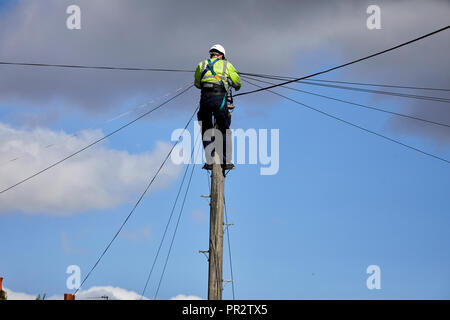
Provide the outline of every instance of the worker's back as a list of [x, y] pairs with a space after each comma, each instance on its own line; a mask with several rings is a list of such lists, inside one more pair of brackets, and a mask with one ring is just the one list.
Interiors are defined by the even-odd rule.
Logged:
[[210, 62], [215, 74], [222, 80], [227, 90], [230, 83], [236, 90], [239, 90], [241, 86], [240, 78], [235, 68], [231, 62], [217, 58], [213, 58], [211, 59], [207, 59], [199, 63], [196, 70], [195, 75], [195, 86], [200, 89], [202, 88], [202, 84], [207, 82], [219, 84], [220, 82], [218, 78], [214, 75], [208, 67], [208, 63]]
[[[197, 116], [202, 129], [202, 135], [203, 145], [205, 149], [206, 163], [204, 168], [208, 170], [212, 170], [213, 151], [219, 153], [219, 157], [224, 169], [229, 170], [233, 168], [231, 150], [231, 137], [229, 128], [231, 123], [231, 115], [228, 110], [227, 101], [227, 97], [231, 95], [230, 85], [239, 91], [241, 85], [240, 78], [235, 68], [225, 57], [225, 49], [220, 45], [213, 45], [209, 51], [210, 58], [200, 62], [197, 67], [195, 73], [195, 86], [201, 90], [200, 107]], [[218, 133], [214, 133], [214, 143], [221, 143], [217, 141], [223, 140], [222, 148], [214, 146], [213, 150], [206, 151], [207, 146], [211, 143], [213, 143], [213, 139], [205, 139], [205, 133], [209, 130], [213, 128], [212, 116], [215, 120], [223, 139], [218, 139]]]

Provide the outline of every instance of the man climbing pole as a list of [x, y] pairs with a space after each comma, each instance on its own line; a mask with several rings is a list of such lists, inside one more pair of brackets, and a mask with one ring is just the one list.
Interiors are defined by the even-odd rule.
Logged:
[[[205, 149], [213, 141], [205, 141], [204, 137], [206, 132], [213, 127], [212, 117], [213, 115], [219, 130], [222, 134], [223, 140], [223, 154], [218, 156], [221, 158], [224, 170], [231, 170], [234, 166], [231, 162], [231, 135], [229, 131], [231, 120], [231, 114], [229, 114], [227, 97], [231, 94], [231, 87], [235, 88], [235, 90], [239, 90], [241, 86], [240, 78], [235, 68], [225, 57], [225, 48], [219, 44], [216, 44], [209, 49], [210, 58], [199, 63], [195, 73], [195, 86], [201, 90], [200, 108], [197, 115], [202, 128], [203, 145]], [[206, 160], [205, 169], [211, 170], [212, 166], [212, 155], [206, 153]]]

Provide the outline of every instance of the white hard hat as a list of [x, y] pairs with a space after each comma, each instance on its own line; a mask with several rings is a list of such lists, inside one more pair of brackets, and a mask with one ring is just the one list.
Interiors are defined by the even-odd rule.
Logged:
[[215, 50], [221, 53], [225, 56], [226, 54], [225, 49], [222, 45], [218, 44], [216, 44], [212, 46], [209, 51]]

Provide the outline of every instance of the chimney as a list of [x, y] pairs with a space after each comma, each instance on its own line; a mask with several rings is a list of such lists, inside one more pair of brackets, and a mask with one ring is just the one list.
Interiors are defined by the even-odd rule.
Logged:
[[3, 277], [0, 277], [0, 291], [4, 290], [2, 289], [2, 285]]
[[75, 296], [74, 294], [66, 293], [64, 295], [64, 300], [75, 300]]

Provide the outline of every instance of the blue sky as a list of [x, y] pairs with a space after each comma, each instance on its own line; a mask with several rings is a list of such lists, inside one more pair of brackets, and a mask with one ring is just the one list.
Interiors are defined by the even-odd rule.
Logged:
[[[447, 230], [450, 223], [450, 173], [448, 164], [395, 144], [307, 109], [266, 92], [235, 99], [232, 127], [280, 129], [280, 171], [274, 176], [261, 176], [259, 165], [240, 165], [226, 178], [226, 199], [229, 218], [234, 224], [230, 229], [236, 298], [243, 299], [450, 299], [450, 235]], [[132, 191], [126, 201], [107, 209], [94, 209], [62, 215], [41, 213], [32, 214], [18, 210], [1, 212], [0, 275], [4, 277], [4, 286], [16, 292], [35, 294], [45, 292], [50, 296], [66, 293], [67, 265], [80, 265], [83, 278], [131, 209], [141, 191]], [[84, 285], [83, 290], [95, 286], [115, 286], [140, 293], [157, 248], [182, 176], [180, 172], [167, 188], [151, 189], [101, 262]], [[166, 272], [158, 297], [166, 300], [179, 294], [207, 297], [207, 260], [198, 251], [208, 249], [208, 202], [199, 196], [208, 192], [206, 173], [197, 165]], [[177, 75], [167, 83], [148, 87], [147, 91], [125, 97], [118, 106], [94, 113], [73, 107], [74, 102], [66, 100], [47, 102], [45, 109], [33, 105], [33, 100], [0, 100], [0, 122], [26, 131], [16, 116], [24, 112], [38, 117], [43, 109], [46, 115], [57, 109], [59, 116], [47, 124], [47, 129], [72, 133], [113, 116], [192, 81], [192, 75]], [[198, 102], [198, 92], [195, 88], [150, 116], [115, 135], [102, 144], [103, 148], [127, 151], [131, 156], [154, 150], [157, 141], [169, 142], [172, 130], [183, 127]], [[426, 134], [392, 130], [392, 116], [278, 88], [280, 93], [449, 160], [448, 134], [441, 140]], [[305, 68], [305, 56], [298, 54], [294, 59], [280, 62], [287, 75], [302, 75], [307, 67], [319, 70], [348, 61], [341, 49], [335, 49], [330, 45], [323, 45], [309, 53], [316, 60]], [[410, 100], [393, 97], [383, 97], [335, 89], [298, 86], [305, 90], [402, 112]], [[327, 74], [327, 79], [393, 83], [390, 71], [377, 73], [373, 80], [370, 73], [359, 73], [357, 67]], [[153, 297], [174, 226], [172, 222], [168, 237], [146, 293], [146, 297]], [[366, 268], [374, 264], [381, 267], [381, 290], [368, 290]], [[368, 62], [369, 67], [390, 59], [408, 59], [409, 48], [405, 47], [388, 57]], [[434, 65], [436, 58], [432, 53], [420, 62], [439, 78], [443, 71]], [[107, 72], [110, 77], [134, 77], [126, 74], [109, 71], [76, 71], [77, 77], [90, 76], [94, 72]], [[126, 117], [102, 127], [105, 134], [132, 118]], [[403, 77], [403, 84], [429, 85], [418, 78]], [[257, 71], [234, 62], [238, 70], [266, 73], [263, 62]], [[230, 279], [227, 253], [224, 259], [224, 279]], [[226, 284], [223, 298], [231, 299], [231, 284]], [[436, 45], [437, 39], [425, 39], [424, 47]], [[25, 72], [36, 75], [45, 70], [29, 68]], [[377, 49], [368, 44], [365, 53], [371, 53]], [[188, 68], [193, 68], [204, 56], [199, 56]], [[39, 185], [40, 176], [29, 182]], [[8, 3], [0, 0], [0, 11]], [[244, 83], [243, 91], [254, 88]], [[442, 36], [448, 46], [448, 33]], [[227, 47], [231, 52], [236, 44]], [[23, 202], [30, 195], [23, 194]], [[432, 30], [424, 29], [419, 35]]]

